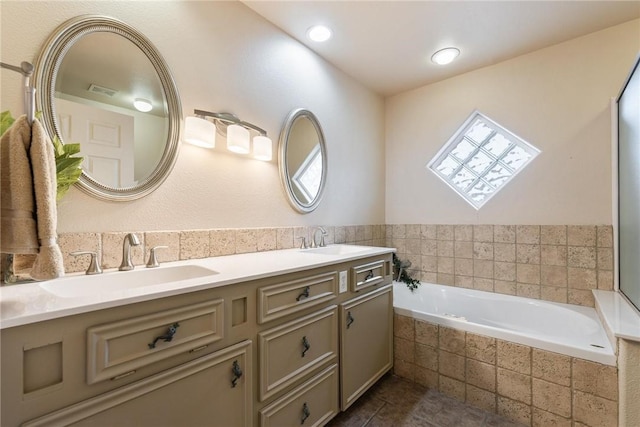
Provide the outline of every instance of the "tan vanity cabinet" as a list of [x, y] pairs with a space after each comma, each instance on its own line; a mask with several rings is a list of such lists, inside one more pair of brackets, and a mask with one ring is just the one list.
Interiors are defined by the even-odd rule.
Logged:
[[341, 410], [345, 410], [383, 375], [393, 366], [393, 302], [392, 285], [387, 285], [373, 291], [352, 299], [340, 305], [340, 343], [341, 347], [340, 360]]
[[47, 426], [47, 427], [68, 425], [94, 427], [129, 426], [134, 427], [155, 426], [228, 426], [249, 427], [253, 424], [252, 363], [251, 341], [245, 341], [152, 376], [25, 423], [25, 427]]
[[309, 375], [315, 370], [328, 363], [336, 360], [338, 353], [338, 321], [337, 306], [333, 305], [312, 314], [264, 331], [258, 334], [259, 354], [259, 381], [260, 401], [266, 400]]
[[260, 411], [260, 427], [276, 427], [321, 426], [325, 424], [339, 412], [338, 391], [338, 365], [333, 364], [308, 381], [285, 395]]
[[372, 260], [368, 260], [364, 263], [351, 267], [351, 291], [356, 292], [385, 283], [390, 283], [392, 275], [391, 262], [387, 257], [383, 258]]

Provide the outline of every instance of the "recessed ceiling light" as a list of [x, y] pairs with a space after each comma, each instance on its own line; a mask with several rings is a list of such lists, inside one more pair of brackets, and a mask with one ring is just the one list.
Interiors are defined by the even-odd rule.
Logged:
[[151, 102], [145, 99], [140, 98], [136, 98], [133, 104], [135, 108], [139, 111], [144, 112], [148, 112], [152, 110], [152, 106]]
[[436, 52], [432, 55], [431, 60], [435, 63], [441, 65], [445, 65], [450, 63], [460, 54], [460, 50], [454, 47], [449, 47], [440, 50]]
[[323, 25], [317, 25], [312, 27], [308, 30], [307, 35], [312, 41], [321, 42], [327, 41], [332, 35], [331, 30], [327, 27]]

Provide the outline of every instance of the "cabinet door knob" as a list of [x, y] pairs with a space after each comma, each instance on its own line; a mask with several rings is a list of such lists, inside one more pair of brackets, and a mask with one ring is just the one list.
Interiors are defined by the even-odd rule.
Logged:
[[296, 301], [299, 301], [303, 299], [304, 298], [308, 298], [310, 294], [310, 287], [308, 286], [306, 287], [305, 287], [303, 291], [296, 299]]
[[310, 344], [306, 336], [303, 336], [302, 341], [303, 350], [301, 356], [304, 357], [305, 357], [306, 352], [310, 349]]
[[232, 369], [233, 376], [234, 376], [232, 380], [232, 388], [235, 388], [237, 384], [237, 381], [242, 377], [243, 373], [237, 361], [237, 360], [233, 362]]
[[180, 325], [176, 322], [168, 328], [167, 332], [165, 335], [161, 335], [155, 338], [153, 342], [148, 344], [149, 349], [154, 349], [156, 346], [157, 341], [162, 340], [166, 342], [168, 342], [172, 341], [173, 337], [177, 331], [177, 329]]
[[308, 406], [306, 402], [303, 403], [302, 412], [301, 424], [302, 426], [310, 415], [310, 411]]
[[355, 320], [352, 315], [350, 311], [347, 314], [347, 321], [346, 325], [347, 329], [349, 329], [351, 325]]

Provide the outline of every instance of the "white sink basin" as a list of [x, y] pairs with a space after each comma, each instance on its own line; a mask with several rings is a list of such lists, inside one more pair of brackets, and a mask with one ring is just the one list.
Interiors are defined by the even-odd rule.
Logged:
[[366, 251], [371, 249], [371, 247], [363, 246], [349, 245], [345, 245], [337, 244], [328, 246], [301, 250], [301, 252], [308, 253], [316, 254], [337, 255], [344, 255]]
[[73, 298], [99, 294], [103, 294], [131, 289], [175, 282], [214, 275], [219, 273], [204, 267], [193, 265], [183, 265], [150, 269], [140, 268], [142, 269], [125, 272], [113, 272], [96, 275], [88, 275], [71, 277], [45, 282], [39, 284], [43, 289], [57, 296], [65, 298]]

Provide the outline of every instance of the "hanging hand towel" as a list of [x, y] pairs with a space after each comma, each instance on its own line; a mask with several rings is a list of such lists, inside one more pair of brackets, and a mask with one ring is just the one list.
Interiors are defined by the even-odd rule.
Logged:
[[0, 205], [1, 209], [0, 218], [0, 252], [18, 254], [33, 254], [38, 253], [37, 229], [34, 214], [35, 209], [34, 202], [32, 173], [29, 157], [29, 149], [31, 142], [31, 128], [25, 115], [17, 119], [1, 138], [0, 145]]
[[37, 229], [40, 247], [30, 274], [34, 280], [48, 280], [64, 276], [63, 258], [57, 242], [57, 235], [56, 230], [57, 224], [56, 189], [56, 166], [53, 145], [39, 121], [34, 119], [32, 125], [32, 134], [30, 150], [30, 157], [32, 168], [36, 208]]

